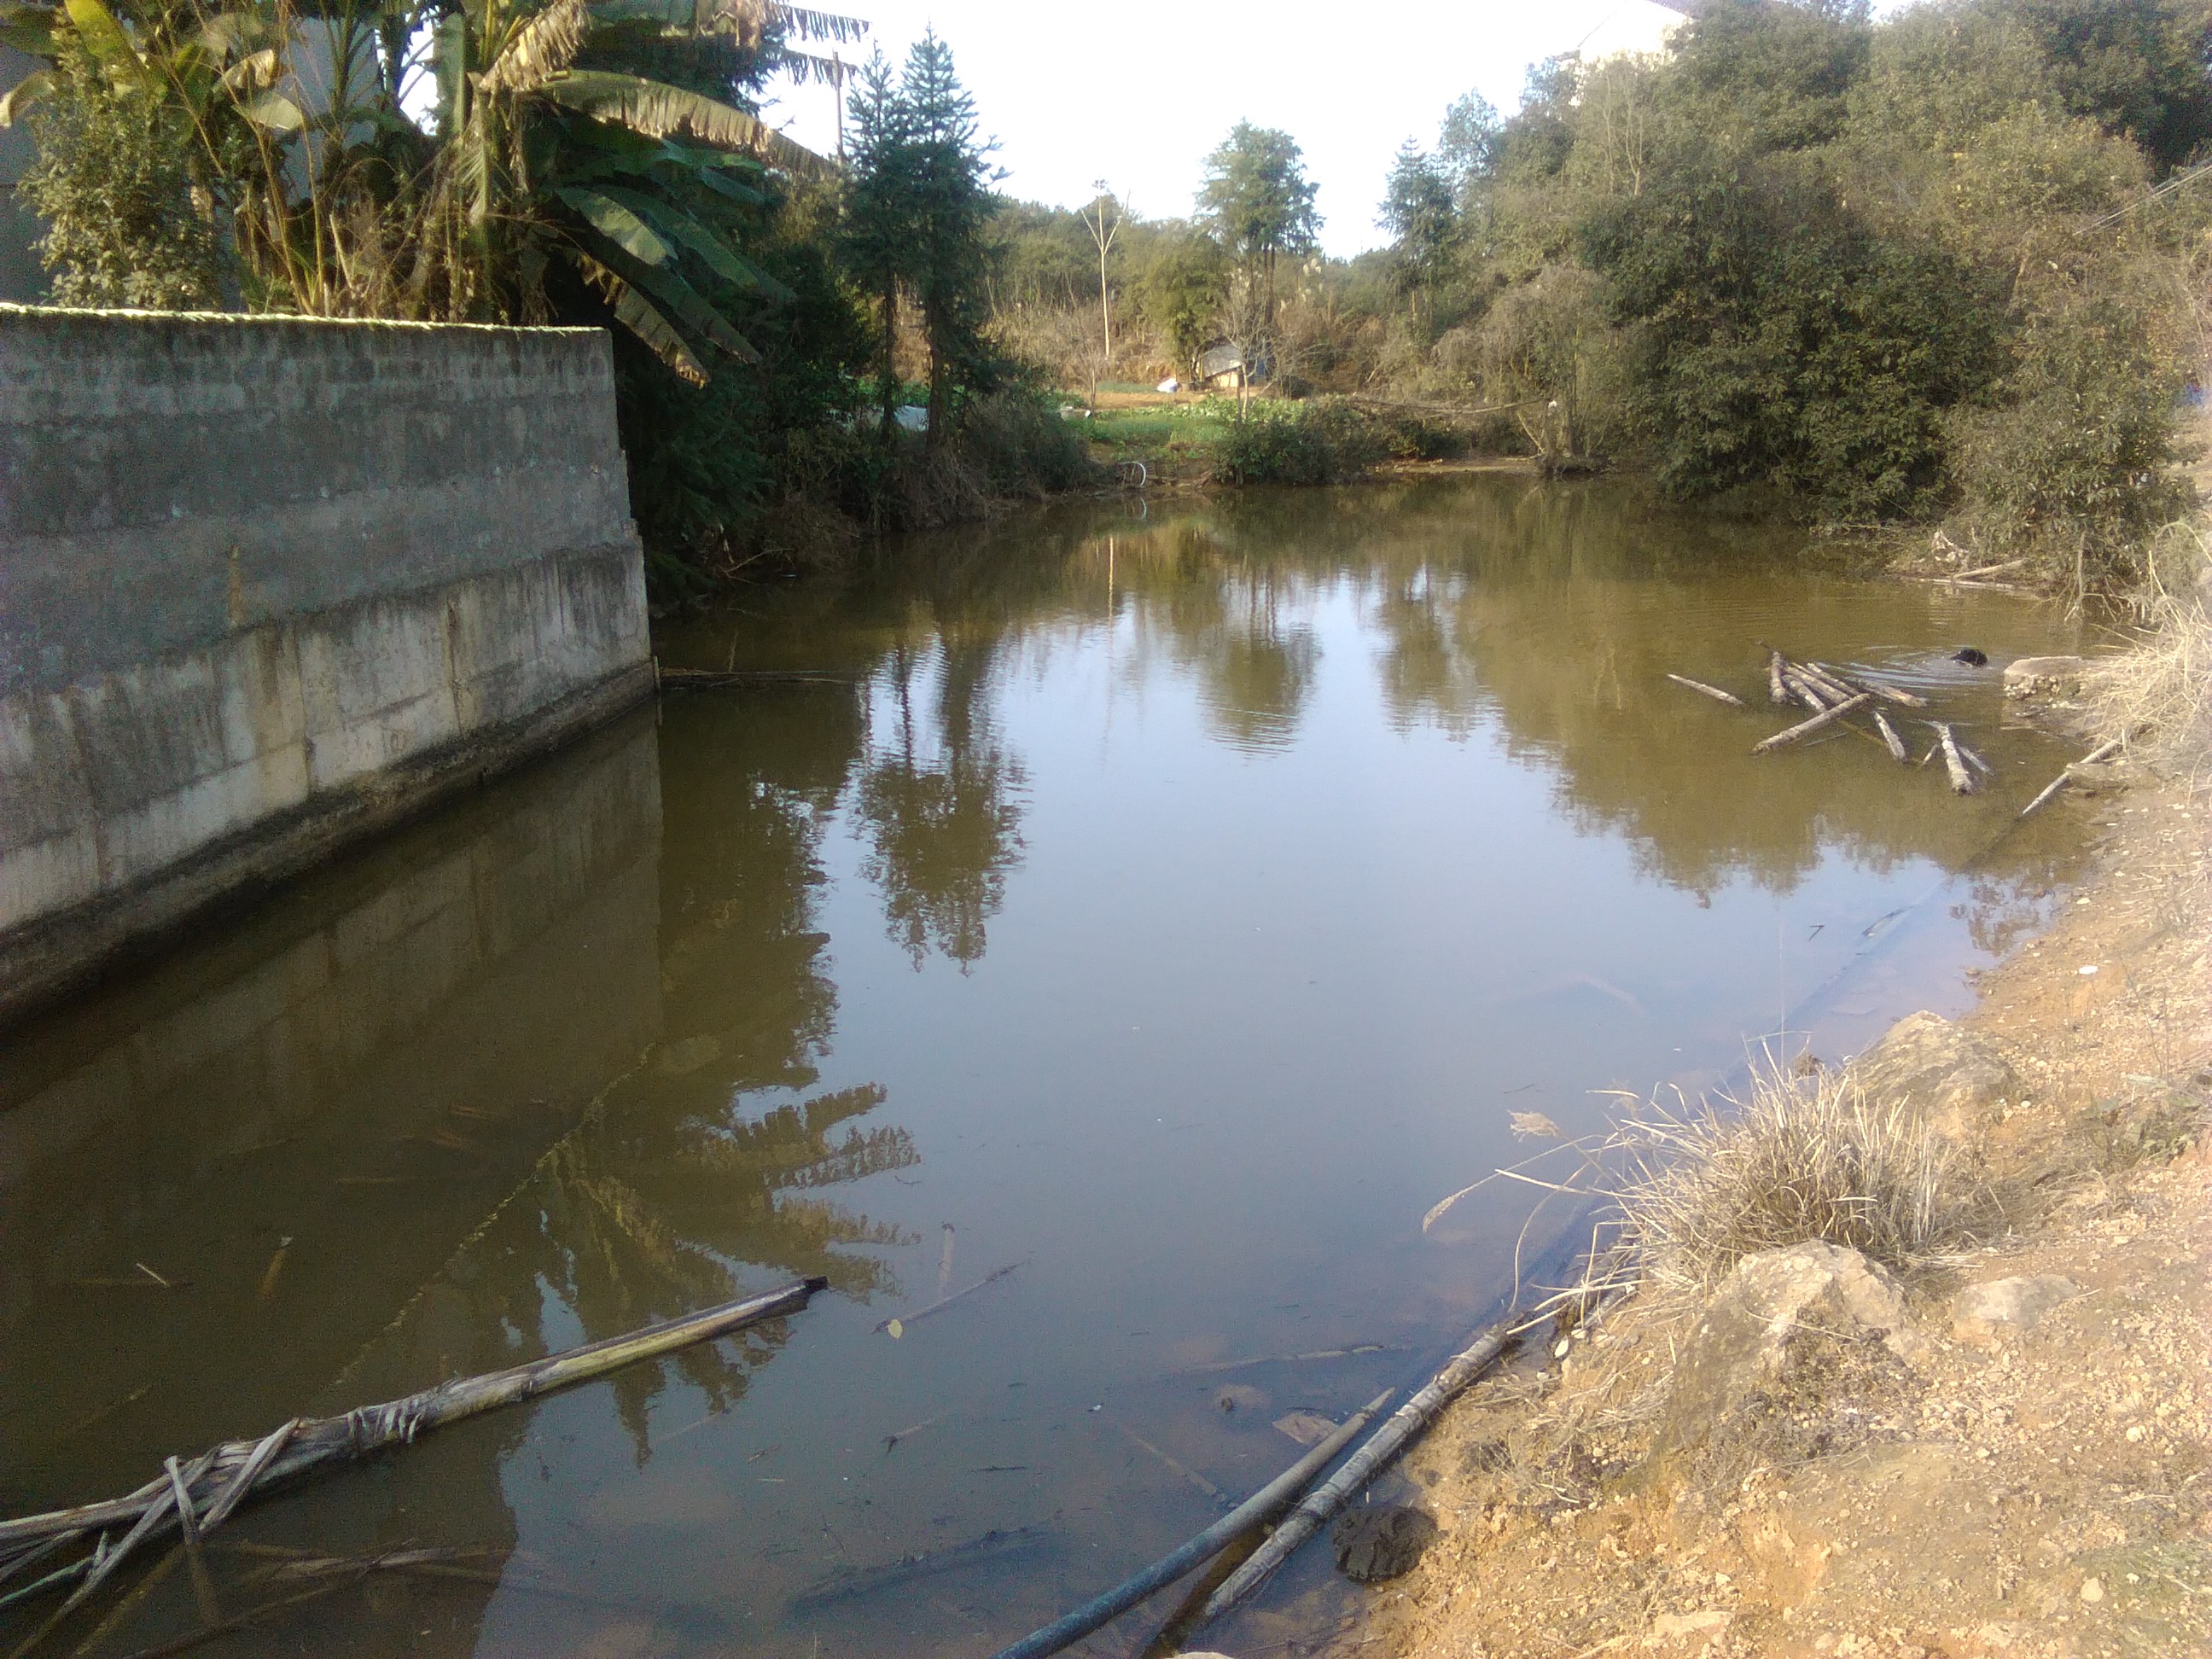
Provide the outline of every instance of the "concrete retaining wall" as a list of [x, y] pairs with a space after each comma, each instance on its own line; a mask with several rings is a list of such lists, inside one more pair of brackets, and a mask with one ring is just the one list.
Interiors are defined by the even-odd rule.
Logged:
[[652, 684], [641, 566], [615, 426], [610, 347], [596, 331], [418, 326], [299, 319], [166, 317], [0, 307], [0, 1016], [45, 998], [118, 951], [243, 886], [274, 879], [637, 700]]

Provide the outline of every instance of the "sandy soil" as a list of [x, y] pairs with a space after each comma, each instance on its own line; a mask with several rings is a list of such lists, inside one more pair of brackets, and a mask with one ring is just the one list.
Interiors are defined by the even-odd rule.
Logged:
[[[1363, 1651], [1489, 1659], [1631, 1654], [1791, 1656], [2198, 1655], [2212, 1653], [2212, 1171], [2203, 1134], [2212, 1111], [2212, 798], [2163, 783], [2079, 803], [2103, 830], [2102, 872], [2057, 927], [1989, 976], [1972, 1028], [2002, 1050], [2022, 1081], [2021, 1097], [1992, 1104], [1979, 1138], [1990, 1175], [2011, 1194], [2014, 1231], [2002, 1243], [1912, 1285], [1911, 1360], [1846, 1348], [1819, 1386], [1775, 1403], [1771, 1430], [1726, 1460], [1653, 1457], [1650, 1431], [1573, 1409], [1592, 1378], [1663, 1360], [1673, 1334], [1629, 1310], [1571, 1342], [1563, 1364], [1492, 1380], [1458, 1403], [1407, 1462], [1443, 1534], [1416, 1572], [1377, 1589]], [[2063, 1275], [2076, 1291], [2024, 1330], [1958, 1326], [1952, 1300], [1962, 1289], [2014, 1275]]]

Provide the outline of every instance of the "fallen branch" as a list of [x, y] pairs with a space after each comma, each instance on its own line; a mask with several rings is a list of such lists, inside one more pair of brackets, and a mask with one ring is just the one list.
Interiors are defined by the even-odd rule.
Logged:
[[842, 1570], [791, 1600], [790, 1611], [803, 1612], [867, 1596], [921, 1579], [1058, 1547], [1063, 1535], [1054, 1528], [1033, 1526], [1003, 1530], [996, 1528], [961, 1544], [904, 1556], [878, 1565]]
[[[2024, 818], [2036, 811], [2061, 792], [2070, 780], [2073, 769], [2069, 766], [2023, 808], [2017, 817]], [[2124, 746], [2125, 738], [2124, 734], [2100, 745], [2076, 764], [2095, 764], [2107, 758]]]
[[1741, 698], [1722, 689], [1682, 676], [1670, 672], [1664, 675], [1668, 679], [1723, 703], [1740, 708], [1747, 707]]
[[203, 1539], [249, 1496], [407, 1443], [426, 1431], [530, 1399], [802, 1309], [828, 1281], [811, 1277], [773, 1292], [727, 1304], [495, 1372], [452, 1381], [397, 1401], [363, 1407], [336, 1418], [295, 1419], [260, 1440], [223, 1443], [181, 1468], [181, 1481], [164, 1474], [124, 1498], [0, 1522], [0, 1550], [67, 1534], [81, 1534], [129, 1523], [131, 1528], [114, 1548], [106, 1550], [61, 1613], [72, 1610], [144, 1539], [178, 1528], [180, 1492], [194, 1504], [197, 1532]]
[[1364, 1343], [1341, 1348], [1265, 1355], [1235, 1360], [1218, 1361], [1188, 1367], [1172, 1373], [1176, 1377], [1217, 1374], [1267, 1364], [1334, 1360], [1391, 1351], [1388, 1345]]
[[905, 1327], [916, 1323], [939, 1312], [1026, 1265], [1026, 1259], [998, 1269], [982, 1279], [913, 1313], [889, 1317], [878, 1322], [873, 1328], [877, 1333], [889, 1333], [896, 1340], [902, 1336]]
[[1790, 699], [1790, 692], [1785, 682], [1784, 673], [1786, 664], [1781, 652], [1769, 647], [1768, 679], [1770, 702], [1776, 705], [1786, 705]]
[[1242, 1534], [1268, 1521], [1289, 1505], [1388, 1401], [1392, 1391], [1387, 1390], [1355, 1413], [1265, 1487], [1175, 1551], [1122, 1583], [998, 1653], [994, 1659], [1045, 1659], [1077, 1642], [1218, 1553]]
[[1301, 1544], [1322, 1527], [1384, 1466], [1425, 1428], [1437, 1413], [1498, 1361], [1513, 1343], [1510, 1321], [1500, 1321], [1448, 1363], [1428, 1384], [1398, 1409], [1327, 1482], [1307, 1495], [1255, 1553], [1209, 1597], [1196, 1622], [1199, 1626], [1223, 1615], [1251, 1593]]
[[1861, 692], [1815, 714], [1812, 718], [1783, 732], [1775, 734], [1753, 745], [1750, 752], [1755, 756], [1770, 752], [1796, 742], [1840, 720], [1871, 701], [1871, 694]]
[[1113, 1426], [1133, 1443], [1160, 1462], [1164, 1466], [1204, 1493], [1217, 1504], [1227, 1503], [1227, 1495], [1211, 1481], [1125, 1425], [1116, 1422]]

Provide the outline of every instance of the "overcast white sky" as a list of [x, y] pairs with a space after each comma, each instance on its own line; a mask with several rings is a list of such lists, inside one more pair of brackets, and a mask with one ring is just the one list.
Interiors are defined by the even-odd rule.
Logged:
[[[1409, 136], [1431, 144], [1446, 104], [1472, 87], [1510, 113], [1529, 63], [1573, 48], [1622, 3], [1618, 0], [1402, 0], [1373, 14], [1297, 0], [1124, 0], [1090, 7], [1057, 0], [815, 0], [816, 4], [866, 17], [894, 61], [931, 24], [949, 45], [1009, 176], [1000, 187], [1021, 198], [1074, 206], [1090, 199], [1093, 180], [1105, 179], [1146, 217], [1188, 214], [1206, 156], [1239, 118], [1291, 132], [1319, 187], [1323, 244], [1345, 257], [1386, 240], [1373, 222], [1386, 172], [1397, 146]], [[833, 139], [831, 89], [778, 84], [769, 117], [803, 142], [826, 151]]]

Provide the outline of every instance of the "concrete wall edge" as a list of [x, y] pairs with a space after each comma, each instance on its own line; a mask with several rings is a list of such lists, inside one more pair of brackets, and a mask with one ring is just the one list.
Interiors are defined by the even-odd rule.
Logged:
[[544, 755], [594, 726], [605, 725], [650, 697], [656, 688], [657, 667], [651, 660], [628, 665], [516, 720], [473, 732], [340, 787], [328, 790], [122, 889], [35, 921], [0, 937], [0, 1027], [20, 1019], [123, 963], [158, 952], [182, 929], [218, 911], [250, 903], [347, 848], [399, 825], [439, 800]]

